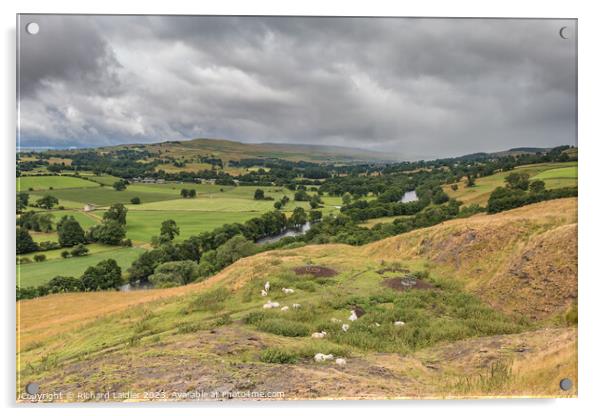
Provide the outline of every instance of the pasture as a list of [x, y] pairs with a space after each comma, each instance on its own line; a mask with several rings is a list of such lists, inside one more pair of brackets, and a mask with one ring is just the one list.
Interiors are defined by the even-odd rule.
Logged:
[[577, 162], [565, 162], [561, 163], [546, 163], [520, 166], [508, 172], [500, 172], [490, 176], [476, 179], [476, 186], [467, 188], [464, 182], [457, 183], [459, 189], [455, 191], [451, 189], [451, 185], [446, 185], [442, 188], [450, 197], [455, 198], [467, 204], [478, 204], [482, 206], [486, 205], [490, 194], [496, 187], [505, 186], [504, 178], [512, 172], [525, 172], [529, 174], [531, 180], [536, 179], [540, 179], [544, 181], [547, 189], [551, 189], [577, 186]]
[[[91, 250], [91, 254], [80, 257], [73, 257], [65, 259], [61, 258], [59, 253], [65, 249], [51, 250], [42, 253], [47, 255], [48, 260], [43, 262], [22, 264], [17, 266], [17, 285], [21, 287], [38, 286], [43, 284], [56, 276], [63, 276], [80, 277], [87, 268], [95, 265], [102, 260], [113, 259], [117, 262], [124, 273], [131, 264], [145, 249], [133, 247], [118, 248], [93, 244], [88, 246]], [[22, 257], [32, 258], [34, 253]]]
[[168, 219], [173, 219], [177, 224], [180, 229], [180, 235], [175, 240], [181, 240], [200, 233], [213, 230], [218, 227], [228, 223], [240, 222], [241, 223], [258, 216], [258, 212], [228, 212], [178, 211], [152, 211], [132, 210], [127, 213], [127, 237], [137, 242], [150, 242], [153, 236], [158, 236], [162, 222]]
[[[32, 202], [46, 195], [56, 196], [65, 209], [49, 211], [53, 214], [55, 223], [64, 215], [73, 215], [85, 230], [101, 222], [104, 213], [109, 206], [116, 203], [123, 203], [129, 210], [127, 217], [127, 237], [134, 241], [148, 243], [155, 236], [159, 234], [161, 223], [168, 219], [174, 219], [180, 228], [179, 240], [208, 231], [228, 223], [242, 223], [273, 209], [274, 202], [286, 195], [291, 199], [282, 212], [289, 213], [297, 207], [302, 207], [306, 210], [311, 209], [308, 202], [294, 201], [294, 192], [282, 187], [260, 187], [271, 200], [254, 200], [255, 186], [224, 186], [208, 184], [175, 183], [153, 184], [130, 184], [125, 191], [117, 191], [109, 186], [99, 186], [97, 182], [110, 184], [117, 179], [109, 175], [96, 176], [89, 174], [90, 181], [80, 180], [79, 184], [93, 184], [93, 188], [86, 187], [33, 191], [28, 193]], [[324, 205], [322, 211], [326, 214], [336, 212], [342, 204], [340, 197], [323, 196]], [[32, 233], [35, 242], [48, 241], [57, 241], [57, 233]], [[193, 189], [198, 192], [195, 198], [185, 199], [180, 196], [181, 189]], [[88, 203], [95, 204], [97, 209], [90, 212], [82, 212], [83, 206]], [[133, 197], [140, 198], [141, 204], [130, 204]], [[47, 177], [60, 179], [64, 177]]]
[[76, 188], [95, 188], [99, 186], [98, 183], [80, 178], [68, 176], [48, 176], [41, 175], [37, 176], [23, 176], [17, 178], [16, 186], [17, 192], [26, 192], [30, 189], [37, 191], [46, 191], [53, 187], [53, 190]]

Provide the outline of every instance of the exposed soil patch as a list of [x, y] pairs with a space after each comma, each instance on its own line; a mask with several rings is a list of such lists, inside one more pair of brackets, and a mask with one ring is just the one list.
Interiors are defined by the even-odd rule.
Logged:
[[332, 277], [337, 275], [339, 273], [335, 270], [327, 267], [321, 266], [308, 265], [306, 266], [302, 266], [294, 268], [294, 272], [298, 275], [311, 275], [315, 277]]
[[399, 291], [404, 291], [412, 289], [420, 289], [425, 290], [434, 288], [432, 287], [434, 286], [429, 283], [411, 276], [406, 276], [402, 277], [397, 277], [383, 280], [382, 284], [387, 287]]
[[358, 306], [354, 306], [353, 309], [353, 310], [358, 318], [359, 318], [364, 315], [365, 315], [366, 312], [365, 311], [362, 307]]

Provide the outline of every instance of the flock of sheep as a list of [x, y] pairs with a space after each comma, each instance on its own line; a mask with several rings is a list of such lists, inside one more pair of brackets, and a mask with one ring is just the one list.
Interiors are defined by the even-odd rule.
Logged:
[[[269, 300], [263, 306], [264, 309], [280, 308], [281, 311], [288, 311], [290, 307], [286, 306], [280, 307], [280, 303]], [[330, 361], [334, 359], [333, 354], [329, 354], [317, 353], [314, 357], [314, 361], [319, 362]], [[321, 339], [326, 337], [327, 333], [326, 331], [322, 331], [318, 332], [311, 333], [311, 338]], [[270, 288], [270, 283], [268, 280], [261, 291], [261, 296], [264, 297], [268, 296]], [[359, 319], [355, 310], [351, 310], [351, 313], [347, 320], [353, 322]], [[337, 358], [335, 361], [336, 364], [341, 366], [346, 365], [346, 360], [343, 358]], [[282, 288], [282, 292], [287, 295], [296, 292], [291, 288]], [[350, 329], [350, 324], [342, 324], [340, 329], [344, 332], [346, 332]], [[393, 325], [400, 327], [405, 325], [405, 322], [401, 321], [395, 321]], [[299, 309], [302, 305], [295, 303], [290, 306], [294, 309]], [[341, 320], [332, 317], [331, 322], [336, 323], [341, 323]], [[378, 327], [379, 323], [373, 324]]]

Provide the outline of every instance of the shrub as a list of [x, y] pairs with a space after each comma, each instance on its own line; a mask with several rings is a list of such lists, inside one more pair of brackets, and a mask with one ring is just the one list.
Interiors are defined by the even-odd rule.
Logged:
[[130, 202], [133, 204], [138, 205], [136, 204], [141, 204], [141, 201], [139, 197], [133, 197]]
[[83, 244], [79, 244], [71, 250], [71, 255], [75, 257], [84, 256], [88, 254], [89, 253], [89, 249], [84, 245]]
[[39, 249], [40, 251], [44, 251], [58, 249], [61, 247], [59, 243], [54, 242], [50, 241], [39, 242]]
[[53, 278], [45, 285], [47, 289], [48, 293], [78, 292], [85, 290], [81, 281], [82, 280], [72, 277], [57, 276]]
[[298, 360], [298, 355], [292, 352], [277, 348], [268, 348], [261, 353], [260, 357], [260, 361], [265, 363], [288, 364], [295, 364]]
[[70, 255], [69, 251], [67, 250], [65, 250], [61, 252], [61, 257], [65, 259], [69, 257]]
[[33, 256], [34, 261], [37, 262], [42, 262], [46, 260], [46, 255], [42, 254], [37, 254]]
[[281, 318], [269, 318], [267, 319], [263, 319], [256, 323], [256, 327], [260, 330], [278, 335], [289, 337], [302, 337], [310, 335], [310, 328], [306, 325], [302, 323], [288, 320]]

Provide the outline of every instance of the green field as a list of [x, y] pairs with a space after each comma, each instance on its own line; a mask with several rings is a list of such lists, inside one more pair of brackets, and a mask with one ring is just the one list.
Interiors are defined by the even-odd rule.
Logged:
[[464, 182], [457, 183], [459, 189], [455, 191], [451, 189], [451, 185], [444, 186], [444, 190], [450, 197], [455, 198], [467, 204], [471, 204], [476, 203], [482, 206], [486, 205], [490, 194], [496, 187], [505, 186], [504, 178], [512, 172], [525, 172], [529, 174], [531, 179], [540, 179], [544, 181], [547, 189], [551, 189], [577, 186], [577, 162], [566, 162], [562, 163], [547, 163], [521, 166], [514, 169], [510, 172], [500, 172], [493, 175], [476, 179], [476, 186], [469, 188], [465, 187]]
[[91, 203], [100, 206], [107, 206], [117, 203], [129, 204], [133, 197], [139, 197], [143, 203], [148, 202], [153, 202], [175, 198], [175, 194], [169, 194], [161, 192], [144, 192], [139, 189], [132, 190], [128, 189], [124, 191], [117, 191], [112, 188], [106, 187], [86, 188], [64, 189], [57, 190], [29, 192], [32, 200], [36, 200], [46, 195], [51, 195], [59, 199], [59, 204], [69, 208], [82, 208], [84, 204]]
[[204, 212], [200, 211], [196, 212], [176, 211], [130, 211], [127, 215], [127, 237], [135, 241], [150, 242], [152, 237], [159, 235], [160, 228], [162, 222], [168, 219], [173, 219], [177, 224], [180, 229], [180, 236], [176, 239], [180, 240], [203, 232], [210, 231], [224, 224], [237, 222], [241, 223], [260, 215], [256, 212]]
[[[38, 286], [43, 284], [58, 275], [65, 276], [80, 277], [87, 268], [94, 265], [103, 260], [108, 259], [115, 259], [124, 272], [131, 264], [144, 250], [140, 248], [128, 247], [130, 248], [117, 248], [98, 245], [90, 245], [92, 253], [86, 256], [64, 259], [60, 258], [60, 253], [63, 249], [46, 251], [44, 253], [50, 259], [44, 262], [17, 265], [17, 285], [21, 287]], [[32, 258], [34, 253], [29, 254], [31, 255], [23, 256]]]
[[80, 178], [66, 176], [25, 176], [17, 178], [16, 188], [18, 192], [27, 192], [30, 188], [36, 191], [43, 190], [48, 190], [52, 187], [54, 190], [74, 188], [94, 188], [99, 186], [100, 184]]

